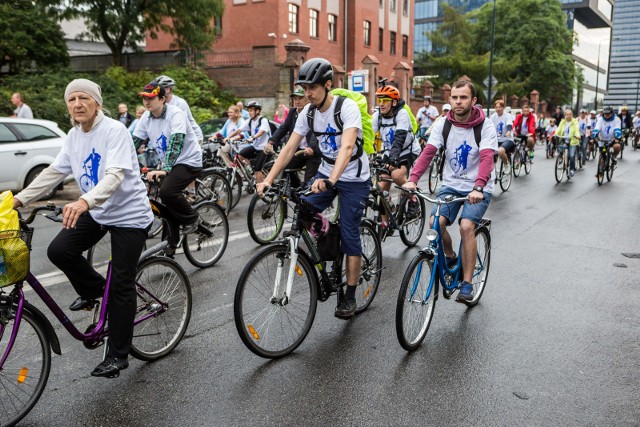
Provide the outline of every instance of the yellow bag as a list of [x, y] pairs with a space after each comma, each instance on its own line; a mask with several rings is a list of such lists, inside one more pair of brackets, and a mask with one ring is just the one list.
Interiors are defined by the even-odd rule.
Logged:
[[7, 230], [19, 230], [19, 222], [18, 215], [17, 211], [13, 209], [13, 195], [10, 191], [6, 191], [0, 194], [0, 231]]

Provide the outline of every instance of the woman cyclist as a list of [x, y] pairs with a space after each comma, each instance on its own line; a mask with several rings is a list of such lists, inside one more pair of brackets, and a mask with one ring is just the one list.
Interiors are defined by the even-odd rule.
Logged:
[[[232, 105], [227, 109], [228, 118], [220, 132], [223, 138], [226, 138], [238, 129], [243, 126], [245, 121], [242, 117], [241, 110], [238, 106]], [[219, 147], [217, 154], [227, 166], [230, 166], [232, 162], [230, 157], [232, 150], [231, 144], [226, 144]]]

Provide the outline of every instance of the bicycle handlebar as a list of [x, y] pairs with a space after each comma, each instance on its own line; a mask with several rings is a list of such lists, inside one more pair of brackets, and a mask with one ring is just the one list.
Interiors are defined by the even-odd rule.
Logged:
[[396, 185], [396, 187], [403, 191], [421, 198], [435, 204], [441, 205], [442, 204], [446, 204], [458, 202], [464, 202], [468, 201], [468, 196], [460, 197], [456, 197], [452, 195], [448, 195], [443, 199], [436, 197], [435, 199], [430, 197], [423, 193], [419, 189], [413, 190], [409, 190], [402, 187]]
[[48, 211], [52, 212], [44, 216], [49, 219], [56, 222], [64, 222], [59, 216], [62, 212], [63, 208], [50, 203], [45, 206], [42, 206], [34, 208], [26, 219], [20, 219], [20, 222], [25, 225], [31, 224], [34, 220], [38, 213], [42, 211]]

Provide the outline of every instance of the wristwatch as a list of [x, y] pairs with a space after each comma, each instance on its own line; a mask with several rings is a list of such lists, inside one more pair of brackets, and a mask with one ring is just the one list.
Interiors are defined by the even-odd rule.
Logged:
[[472, 188], [474, 189], [472, 190], [477, 191], [482, 193], [483, 191], [483, 187], [481, 186], [477, 185]]

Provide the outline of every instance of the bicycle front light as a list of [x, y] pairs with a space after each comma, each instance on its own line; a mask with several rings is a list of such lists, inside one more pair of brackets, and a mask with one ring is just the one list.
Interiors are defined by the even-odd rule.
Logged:
[[430, 229], [425, 232], [426, 236], [429, 241], [435, 241], [438, 237], [438, 233], [436, 230]]

